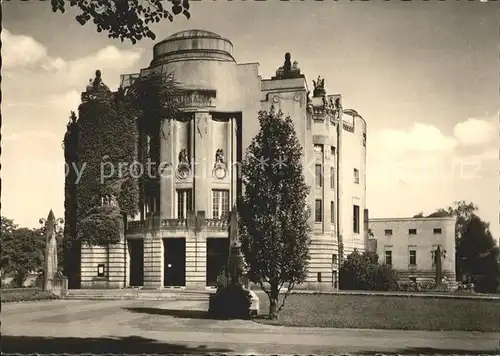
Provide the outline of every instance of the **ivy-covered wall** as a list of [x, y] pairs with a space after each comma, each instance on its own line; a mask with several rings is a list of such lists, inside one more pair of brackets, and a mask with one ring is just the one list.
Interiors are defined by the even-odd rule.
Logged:
[[[82, 172], [77, 191], [77, 219], [80, 223], [90, 214], [92, 209], [101, 204], [101, 199], [111, 196], [115, 196], [122, 215], [127, 216], [134, 215], [138, 212], [139, 202], [139, 189], [138, 180], [140, 173], [137, 164], [138, 128], [135, 118], [129, 113], [121, 96], [106, 89], [100, 89], [93, 97], [80, 105], [78, 123], [80, 136], [78, 145], [79, 159], [78, 165], [81, 172]], [[99, 245], [105, 244], [106, 239], [103, 235], [101, 240], [91, 239], [95, 243]]]

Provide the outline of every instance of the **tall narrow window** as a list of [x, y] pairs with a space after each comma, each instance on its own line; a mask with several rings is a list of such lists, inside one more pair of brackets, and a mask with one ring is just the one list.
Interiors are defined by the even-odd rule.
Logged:
[[322, 200], [318, 199], [316, 200], [315, 201], [315, 222], [322, 222]]
[[192, 210], [192, 190], [190, 189], [180, 189], [182, 190], [177, 190], [177, 218], [181, 219], [185, 219], [187, 216], [187, 212]]
[[409, 263], [411, 266], [415, 266], [416, 264], [416, 250], [410, 250], [409, 253]]
[[355, 184], [359, 184], [359, 171], [358, 169], [354, 169], [354, 182]]
[[215, 219], [227, 219], [229, 216], [229, 190], [212, 190], [212, 217]]
[[385, 251], [385, 264], [391, 266], [392, 264], [392, 251]]
[[333, 189], [335, 188], [335, 169], [334, 167], [330, 167], [330, 188]]
[[331, 223], [334, 224], [335, 222], [335, 205], [334, 201], [331, 201], [330, 207], [330, 211]]
[[321, 188], [322, 186], [323, 177], [322, 170], [322, 165], [317, 164], [316, 166], [315, 164], [315, 185], [317, 188]]
[[353, 232], [355, 233], [359, 233], [360, 231], [360, 216], [359, 211], [360, 213], [359, 206], [357, 205], [353, 205]]

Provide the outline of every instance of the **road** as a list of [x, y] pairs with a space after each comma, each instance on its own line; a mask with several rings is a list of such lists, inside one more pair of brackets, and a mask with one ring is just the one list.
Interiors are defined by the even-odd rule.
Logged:
[[97, 301], [59, 300], [2, 305], [2, 353], [126, 353], [130, 354], [149, 353], [187, 353], [290, 354], [353, 354], [357, 355], [384, 354], [500, 354], [500, 333], [460, 332], [436, 332], [393, 330], [375, 330], [312, 328], [299, 328], [271, 326], [243, 320], [221, 321], [209, 319], [205, 311], [207, 306], [205, 302], [165, 301]]

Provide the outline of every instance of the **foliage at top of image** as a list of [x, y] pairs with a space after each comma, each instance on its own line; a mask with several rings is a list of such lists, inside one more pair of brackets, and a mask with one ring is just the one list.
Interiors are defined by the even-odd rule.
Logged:
[[[302, 148], [296, 134], [292, 119], [288, 117], [284, 118], [282, 111], [276, 112], [272, 106], [268, 112], [264, 111], [259, 112], [260, 130], [250, 145], [242, 165], [242, 171], [245, 193], [241, 200], [239, 215], [242, 249], [248, 269], [248, 276], [251, 281], [259, 284], [270, 300], [270, 318], [277, 318], [280, 311], [294, 286], [306, 281], [309, 257], [310, 229], [308, 222], [310, 210], [307, 204], [309, 189], [305, 181], [302, 164]], [[280, 306], [278, 299], [281, 290], [286, 284], [286, 290]], [[263, 164], [264, 160], [270, 164]]]
[[[98, 32], [107, 32], [109, 38], [116, 38], [122, 41], [128, 39], [134, 44], [144, 38], [156, 39], [155, 33], [151, 30], [150, 25], [161, 21], [167, 18], [171, 23], [176, 15], [183, 14], [188, 20], [191, 16], [189, 10], [190, 7], [189, 0], [51, 0], [52, 11], [64, 13], [67, 7], [77, 7], [81, 12], [75, 17], [76, 21], [83, 26], [92, 21], [95, 25]], [[167, 9], [171, 3], [170, 11]]]

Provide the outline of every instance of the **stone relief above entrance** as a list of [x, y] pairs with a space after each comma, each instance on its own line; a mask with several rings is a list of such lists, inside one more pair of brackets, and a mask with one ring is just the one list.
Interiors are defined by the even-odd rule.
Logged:
[[216, 97], [216, 90], [210, 89], [183, 89], [177, 94], [175, 99], [178, 104], [180, 108], [205, 107], [215, 107], [216, 105], [215, 101]]

